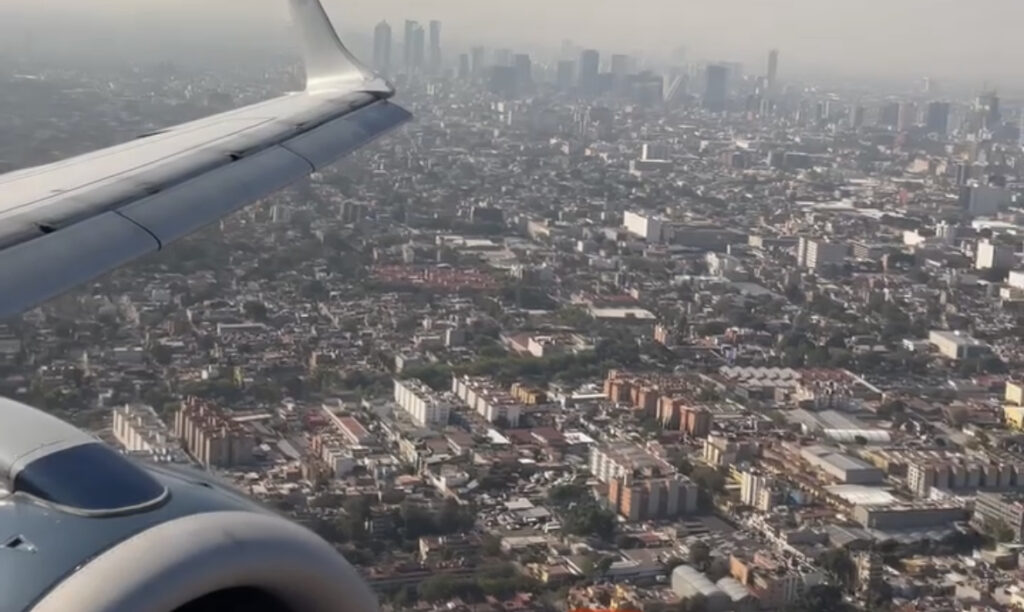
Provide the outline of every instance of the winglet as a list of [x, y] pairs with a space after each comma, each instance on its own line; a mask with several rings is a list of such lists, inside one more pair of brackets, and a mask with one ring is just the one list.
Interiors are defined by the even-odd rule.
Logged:
[[346, 90], [381, 94], [391, 96], [395, 90], [385, 79], [363, 65], [343, 44], [322, 5], [320, 0], [289, 0], [293, 21], [301, 33], [307, 79], [306, 90], [313, 92]]

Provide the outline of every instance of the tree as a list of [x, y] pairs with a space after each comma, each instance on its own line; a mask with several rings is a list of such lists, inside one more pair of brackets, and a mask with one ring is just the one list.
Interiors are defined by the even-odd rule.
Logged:
[[709, 562], [711, 557], [710, 552], [710, 548], [706, 542], [698, 541], [689, 546], [689, 553], [688, 557], [689, 563], [693, 567], [703, 571]]
[[986, 533], [998, 542], [1013, 542], [1015, 538], [1014, 530], [1004, 521], [999, 518], [986, 520], [984, 525]]
[[253, 300], [254, 301], [247, 301], [243, 306], [243, 310], [247, 317], [255, 321], [266, 321], [268, 317], [268, 311], [266, 305], [261, 302]]
[[590, 497], [585, 486], [572, 484], [556, 485], [550, 489], [548, 493], [548, 502], [557, 507], [566, 507], [574, 503], [587, 501]]
[[843, 548], [833, 548], [823, 553], [819, 558], [819, 562], [823, 568], [829, 575], [833, 582], [841, 586], [845, 589], [850, 589], [853, 583], [856, 566], [848, 551]]
[[679, 602], [678, 612], [708, 612], [708, 604], [707, 597], [700, 593], [698, 593]]
[[161, 366], [167, 366], [171, 364], [173, 360], [173, 352], [171, 348], [163, 344], [157, 344], [152, 347], [151, 351], [154, 361]]
[[710, 563], [706, 572], [708, 577], [711, 581], [716, 582], [725, 577], [730, 575], [730, 565], [727, 559], [720, 557], [716, 557]]
[[595, 568], [599, 575], [603, 575], [606, 574], [613, 564], [615, 560], [609, 556], [604, 556], [595, 564]]
[[847, 612], [851, 609], [843, 601], [842, 593], [837, 587], [829, 585], [816, 585], [808, 589], [801, 598], [794, 603], [784, 608], [784, 612]]
[[580, 536], [597, 536], [603, 539], [610, 539], [614, 533], [616, 525], [616, 520], [613, 513], [600, 507], [591, 500], [584, 503], [580, 503], [564, 511], [563, 525], [567, 533]]
[[489, 534], [487, 534], [482, 540], [481, 549], [485, 556], [496, 557], [501, 556], [502, 552], [501, 544], [501, 540], [499, 537]]

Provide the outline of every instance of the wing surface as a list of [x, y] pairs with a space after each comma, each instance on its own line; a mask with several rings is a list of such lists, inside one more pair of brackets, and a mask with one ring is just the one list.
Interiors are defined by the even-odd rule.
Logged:
[[306, 90], [243, 108], [162, 130], [124, 144], [47, 165], [0, 175], [0, 318], [16, 314], [142, 256], [162, 249], [171, 243], [342, 158], [411, 118], [408, 112], [389, 101], [395, 90], [384, 80], [368, 70], [344, 47], [319, 0], [289, 0], [295, 24], [301, 34], [307, 75]]

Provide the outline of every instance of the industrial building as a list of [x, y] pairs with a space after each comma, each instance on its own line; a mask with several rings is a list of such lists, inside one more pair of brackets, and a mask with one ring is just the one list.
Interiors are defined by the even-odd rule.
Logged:
[[841, 453], [838, 449], [817, 445], [802, 448], [800, 454], [803, 459], [813, 467], [844, 484], [880, 484], [884, 479], [884, 473], [879, 469], [863, 461]]
[[882, 530], [900, 530], [923, 529], [935, 527], [949, 527], [959, 521], [966, 521], [969, 513], [962, 505], [927, 502], [920, 502], [911, 504], [895, 504], [876, 506], [859, 505], [855, 507], [852, 513], [853, 519], [866, 528]]
[[992, 493], [984, 492], [977, 495], [973, 515], [970, 521], [974, 527], [982, 531], [990, 531], [994, 525], [1006, 525], [1013, 533], [1013, 540], [1017, 543], [1024, 543], [1024, 493]]
[[729, 612], [732, 608], [732, 598], [701, 572], [689, 565], [680, 565], [673, 569], [671, 577], [671, 586], [676, 595], [682, 600], [687, 600], [699, 596], [705, 600], [705, 609], [709, 612]]

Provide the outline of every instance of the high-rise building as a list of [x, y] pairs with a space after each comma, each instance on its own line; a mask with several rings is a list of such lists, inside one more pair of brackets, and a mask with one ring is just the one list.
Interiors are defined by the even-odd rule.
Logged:
[[969, 184], [961, 186], [959, 201], [961, 207], [970, 214], [976, 216], [985, 216], [994, 215], [1012, 203], [1012, 192], [995, 185], [987, 185]]
[[495, 49], [493, 53], [494, 65], [499, 66], [512, 66], [512, 58], [513, 54], [511, 49], [505, 48]]
[[488, 90], [492, 93], [496, 95], [508, 98], [514, 98], [518, 93], [518, 80], [516, 68], [509, 66], [493, 66], [488, 69], [489, 73], [488, 82]]
[[826, 266], [842, 263], [848, 252], [845, 244], [829, 242], [801, 237], [798, 243], [798, 262], [802, 267], [812, 270], [818, 270]]
[[425, 47], [425, 36], [423, 28], [416, 21], [408, 20], [405, 22], [404, 41], [404, 65], [407, 72], [411, 73], [420, 71], [423, 66]]
[[1007, 270], [1014, 267], [1016, 259], [1013, 247], [995, 243], [986, 239], [979, 242], [977, 246], [975, 268], [979, 270], [990, 269], [1000, 269]]
[[421, 26], [417, 26], [413, 32], [413, 49], [411, 57], [412, 62], [412, 66], [415, 71], [422, 71], [424, 66], [425, 50], [425, 34], [424, 30]]
[[477, 46], [471, 49], [471, 76], [478, 77], [482, 75], [486, 66], [486, 51], [484, 47]]
[[706, 83], [703, 104], [705, 109], [711, 112], [722, 112], [726, 110], [727, 96], [728, 69], [722, 65], [709, 65], [706, 69]]
[[707, 409], [699, 407], [686, 407], [681, 411], [680, 428], [692, 437], [705, 438], [710, 435], [713, 418], [711, 413]]
[[429, 67], [432, 72], [436, 74], [440, 71], [442, 64], [441, 37], [441, 31], [442, 25], [440, 21], [436, 20], [432, 20], [429, 24]]
[[877, 125], [884, 127], [890, 127], [894, 128], [898, 126], [900, 115], [900, 102], [889, 102], [878, 108], [878, 116]]
[[901, 132], [908, 130], [916, 124], [917, 108], [913, 102], [906, 101], [900, 103], [899, 106], [897, 122], [897, 130]]
[[374, 67], [381, 73], [388, 73], [391, 69], [392, 29], [390, 25], [385, 21], [381, 21], [375, 28], [374, 33], [374, 48], [373, 59]]
[[412, 56], [414, 44], [415, 29], [419, 27], [418, 22], [411, 20], [406, 20], [404, 26], [404, 31], [402, 43], [403, 47], [403, 68], [408, 72], [412, 65]]
[[776, 48], [769, 52], [767, 71], [767, 89], [769, 93], [773, 93], [776, 89], [778, 69], [779, 52]]
[[517, 88], [519, 92], [526, 92], [530, 90], [533, 84], [532, 69], [532, 62], [529, 54], [516, 54], [513, 59], [513, 67], [515, 74]]
[[599, 92], [599, 72], [600, 56], [598, 51], [589, 49], [582, 52], [580, 61], [579, 78], [579, 86], [582, 94], [586, 96], [596, 96]]
[[575, 70], [575, 62], [571, 60], [558, 61], [556, 76], [556, 84], [559, 90], [565, 91], [569, 90], [572, 86]]
[[465, 80], [471, 75], [470, 58], [469, 54], [463, 53], [459, 55], [458, 75], [458, 79]]
[[983, 126], [989, 129], [993, 129], [999, 125], [1001, 121], [1000, 99], [995, 91], [991, 91], [978, 96], [975, 103], [976, 111], [981, 115]]
[[615, 54], [611, 56], [611, 73], [617, 80], [623, 78], [629, 74], [630, 56], [623, 54]]
[[755, 470], [752, 469], [741, 472], [741, 500], [745, 505], [752, 506], [756, 506], [762, 491], [766, 490], [771, 483], [769, 477], [765, 474]]
[[851, 128], [857, 129], [863, 126], [865, 117], [865, 108], [856, 103], [850, 108], [849, 123]]
[[950, 104], [947, 102], [932, 102], [928, 104], [926, 115], [926, 126], [929, 133], [936, 133], [943, 137], [947, 134], [950, 114]]

